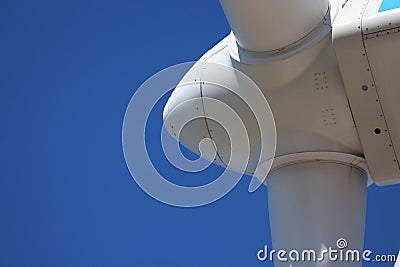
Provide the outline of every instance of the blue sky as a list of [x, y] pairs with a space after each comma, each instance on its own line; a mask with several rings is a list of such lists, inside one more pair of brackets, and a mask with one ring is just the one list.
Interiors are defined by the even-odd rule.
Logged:
[[[171, 207], [160, 203], [146, 195], [133, 181], [124, 162], [121, 143], [121, 130], [125, 109], [132, 95], [142, 82], [158, 71], [173, 64], [195, 60], [230, 32], [218, 1], [186, 1], [180, 0], [158, 1], [33, 1], [3, 0], [0, 4], [0, 113], [1, 120], [0, 143], [1, 152], [0, 199], [0, 266], [138, 266], [142, 267], [219, 266], [272, 266], [257, 261], [255, 254], [265, 244], [271, 244], [269, 232], [266, 187], [252, 194], [247, 193], [249, 179], [243, 179], [236, 188], [223, 199], [205, 207], [189, 209]], [[366, 247], [378, 253], [396, 253], [400, 245], [399, 220], [400, 186], [380, 187], [372, 186], [368, 192], [368, 205]], [[161, 107], [155, 117], [154, 131], [161, 123]], [[165, 173], [173, 169], [160, 158], [160, 167]], [[366, 266], [392, 266], [389, 264], [369, 264]], [[204, 179], [200, 175], [192, 179]]]

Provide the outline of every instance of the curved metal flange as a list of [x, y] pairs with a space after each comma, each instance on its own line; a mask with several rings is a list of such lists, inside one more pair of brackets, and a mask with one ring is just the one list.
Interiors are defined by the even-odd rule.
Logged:
[[332, 29], [332, 24], [336, 17], [339, 11], [339, 2], [336, 0], [331, 0], [329, 6], [328, 11], [320, 23], [308, 34], [304, 36], [304, 37], [293, 43], [281, 48], [269, 51], [261, 52], [256, 52], [248, 50], [240, 46], [237, 42], [233, 32], [230, 33], [230, 43], [228, 48], [230, 55], [235, 61], [247, 64], [264, 64], [281, 60], [286, 59], [317, 43], [330, 33]]
[[[353, 155], [344, 153], [334, 152], [304, 152], [302, 153], [298, 153], [281, 156], [277, 157], [273, 159], [273, 163], [268, 175], [279, 169], [289, 165], [302, 163], [307, 162], [335, 162], [341, 164], [350, 165], [359, 169], [365, 172], [368, 177], [368, 187], [374, 183], [370, 174], [367, 163], [365, 159], [358, 156]], [[262, 174], [265, 173], [263, 167], [264, 163], [270, 166], [270, 162], [265, 162], [260, 165], [258, 170], [255, 175], [267, 185], [267, 179], [263, 179]]]

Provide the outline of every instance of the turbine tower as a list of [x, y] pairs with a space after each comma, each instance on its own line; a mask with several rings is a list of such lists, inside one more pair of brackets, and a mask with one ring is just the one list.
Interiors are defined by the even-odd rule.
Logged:
[[[269, 172], [265, 182], [268, 189], [268, 202], [273, 246], [275, 250], [313, 250], [320, 253], [330, 247], [338, 248], [337, 240], [346, 241], [346, 248], [363, 251], [366, 214], [366, 200], [367, 186], [371, 184], [386, 185], [400, 183], [400, 104], [398, 106], [400, 77], [398, 65], [400, 61], [400, 8], [385, 10], [381, 0], [350, 0], [346, 3], [336, 0], [219, 0], [232, 30], [231, 34], [202, 56], [187, 74], [171, 96], [164, 111], [164, 118], [169, 132], [190, 149], [199, 154], [198, 145], [204, 136], [213, 141], [216, 156], [209, 159], [222, 166], [256, 176], [263, 182], [263, 175]], [[235, 163], [228, 164], [232, 146], [228, 134], [220, 124], [211, 119], [219, 110], [208, 106], [206, 99], [215, 99], [233, 109], [246, 125], [250, 149], [248, 164], [245, 169], [235, 168]], [[235, 93], [252, 89], [239, 80], [237, 71], [246, 75], [257, 85], [268, 102], [275, 121], [276, 133], [276, 150], [274, 155], [265, 155], [259, 145], [267, 142], [261, 132], [268, 129], [259, 129], [260, 125], [252, 114], [252, 107], [258, 103], [242, 102]], [[302, 262], [284, 262], [277, 261], [274, 266], [361, 266], [361, 262], [326, 261]], [[193, 113], [198, 107], [203, 118], [194, 120], [186, 125], [178, 125], [182, 116]], [[197, 105], [180, 105], [194, 99], [200, 99]], [[229, 67], [230, 71], [219, 72], [217, 66]]]

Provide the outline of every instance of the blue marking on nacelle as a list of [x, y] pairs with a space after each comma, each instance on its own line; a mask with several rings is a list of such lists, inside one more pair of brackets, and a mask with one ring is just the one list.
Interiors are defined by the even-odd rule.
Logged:
[[400, 8], [400, 0], [383, 0], [379, 9], [379, 12], [381, 12], [398, 8]]

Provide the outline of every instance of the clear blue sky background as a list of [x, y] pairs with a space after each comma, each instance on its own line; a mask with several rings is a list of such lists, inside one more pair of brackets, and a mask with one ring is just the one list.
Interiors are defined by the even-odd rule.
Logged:
[[[159, 203], [145, 194], [134, 182], [125, 166], [121, 143], [121, 129], [125, 109], [136, 88], [151, 75], [170, 65], [196, 59], [230, 32], [218, 1], [187, 1], [181, 0], [159, 1], [32, 1], [4, 0], [0, 3], [0, 158], [0, 267], [25, 266], [137, 266], [142, 267], [219, 266], [271, 266], [271, 264], [257, 262], [255, 252], [266, 244], [271, 244], [268, 221], [266, 187], [253, 194], [247, 192], [249, 179], [245, 179], [225, 198], [205, 207], [192, 209], [175, 208]], [[366, 246], [378, 253], [396, 253], [400, 245], [399, 220], [400, 186], [381, 188], [373, 186], [369, 189]], [[160, 158], [160, 165], [166, 173], [170, 167]], [[161, 124], [161, 107], [154, 119]], [[375, 266], [391, 266], [389, 263]]]

